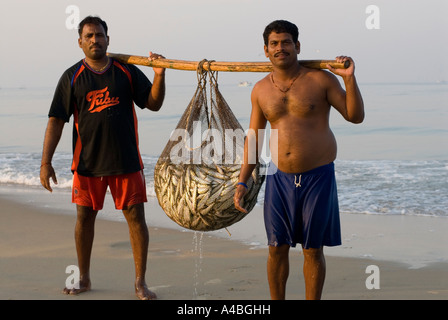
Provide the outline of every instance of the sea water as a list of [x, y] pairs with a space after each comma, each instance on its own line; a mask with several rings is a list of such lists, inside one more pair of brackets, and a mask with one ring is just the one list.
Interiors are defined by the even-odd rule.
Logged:
[[[360, 84], [366, 111], [366, 118], [362, 124], [356, 125], [347, 122], [333, 109], [331, 113], [331, 126], [338, 142], [338, 158], [335, 163], [341, 212], [357, 214], [440, 216], [448, 216], [448, 85], [443, 83], [426, 84]], [[36, 191], [41, 190], [39, 175], [42, 147], [48, 111], [55, 88], [0, 88], [0, 185], [3, 189], [11, 187]], [[158, 157], [195, 92], [195, 85], [176, 85], [168, 88], [164, 105], [158, 113], [138, 109], [140, 146], [145, 169], [148, 196], [155, 199], [153, 173]], [[66, 126], [53, 160], [58, 180], [57, 190], [70, 193], [72, 174], [70, 170], [72, 156], [71, 151], [72, 120]], [[219, 86], [221, 92], [244, 128], [248, 128], [250, 113], [250, 87], [239, 87], [236, 83]], [[258, 201], [259, 206], [263, 201], [264, 189], [261, 189]]]

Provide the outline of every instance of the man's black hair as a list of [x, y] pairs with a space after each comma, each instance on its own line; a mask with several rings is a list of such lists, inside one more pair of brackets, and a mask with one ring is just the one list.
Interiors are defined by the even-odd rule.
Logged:
[[297, 43], [299, 34], [299, 31], [296, 25], [288, 21], [284, 20], [277, 20], [272, 22], [267, 26], [266, 27], [263, 36], [264, 42], [267, 47], [268, 43], [268, 39], [269, 35], [273, 32], [278, 33], [288, 33], [292, 36], [294, 43]]
[[79, 24], [78, 29], [78, 33], [80, 37], [81, 37], [84, 25], [89, 24], [99, 25], [103, 26], [105, 33], [106, 37], [107, 36], [108, 28], [106, 22], [100, 18], [96, 16], [88, 16], [82, 20]]

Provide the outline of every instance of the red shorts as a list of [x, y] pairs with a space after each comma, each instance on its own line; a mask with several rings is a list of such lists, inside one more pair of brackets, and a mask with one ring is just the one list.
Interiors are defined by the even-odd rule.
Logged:
[[129, 206], [145, 202], [147, 202], [145, 177], [142, 170], [134, 173], [110, 176], [98, 177], [87, 177], [79, 175], [75, 172], [73, 177], [72, 202], [82, 206], [91, 207], [95, 210], [102, 210], [105, 196], [108, 186], [110, 190], [115, 204], [115, 208], [121, 210], [125, 209]]

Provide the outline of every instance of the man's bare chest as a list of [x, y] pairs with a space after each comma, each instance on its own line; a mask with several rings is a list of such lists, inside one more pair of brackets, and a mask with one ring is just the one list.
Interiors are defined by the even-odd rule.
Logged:
[[292, 117], [302, 119], [310, 118], [320, 114], [328, 112], [328, 103], [323, 95], [315, 92], [306, 92], [301, 90], [296, 92], [289, 92], [285, 94], [281, 92], [272, 91], [270, 95], [266, 95], [266, 97], [261, 105], [262, 110], [266, 119], [272, 123], [286, 117]]

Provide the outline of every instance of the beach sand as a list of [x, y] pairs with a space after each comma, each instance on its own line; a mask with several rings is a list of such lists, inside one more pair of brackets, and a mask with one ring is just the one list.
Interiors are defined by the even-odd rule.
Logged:
[[[92, 291], [75, 296], [62, 295], [61, 291], [69, 274], [65, 272], [68, 266], [77, 264], [74, 242], [75, 207], [72, 214], [57, 214], [26, 202], [27, 194], [10, 198], [0, 193], [1, 222], [0, 227], [0, 300], [110, 300], [136, 300], [133, 289], [134, 267], [126, 222], [97, 219], [91, 269]], [[150, 241], [147, 280], [149, 286], [157, 295], [159, 300], [269, 300], [269, 294], [266, 276], [266, 247], [256, 248], [235, 240], [228, 236], [217, 237], [207, 233], [150, 227]], [[385, 217], [371, 217], [363, 215], [357, 220], [350, 216], [343, 219], [345, 229], [355, 228], [358, 232], [357, 238], [350, 230], [339, 251], [332, 252], [332, 248], [326, 249], [327, 272], [323, 299], [364, 300], [448, 299], [448, 265], [445, 260], [437, 262], [430, 261], [424, 266], [416, 267], [403, 262], [382, 260], [365, 257], [353, 257], [341, 256], [338, 252], [347, 252], [362, 236], [371, 247], [378, 243], [362, 230], [382, 229], [385, 235], [377, 236], [384, 240], [378, 244], [385, 249], [392, 245], [387, 236], [388, 230], [396, 225]], [[303, 255], [296, 249], [291, 252], [287, 299], [304, 299], [304, 287], [302, 271]], [[380, 289], [366, 289], [366, 268], [370, 265], [378, 266], [380, 273]], [[420, 222], [408, 219], [414, 228], [400, 234], [405, 234], [410, 239], [417, 236]], [[421, 247], [428, 246], [427, 250], [438, 250], [426, 238], [422, 236]], [[160, 209], [158, 205], [146, 204], [146, 215]], [[426, 217], [442, 228], [445, 235], [447, 219], [436, 221]], [[433, 235], [438, 236], [437, 228], [431, 225]], [[419, 249], [408, 248], [412, 253], [418, 255]], [[398, 255], [402, 248], [396, 248]]]

